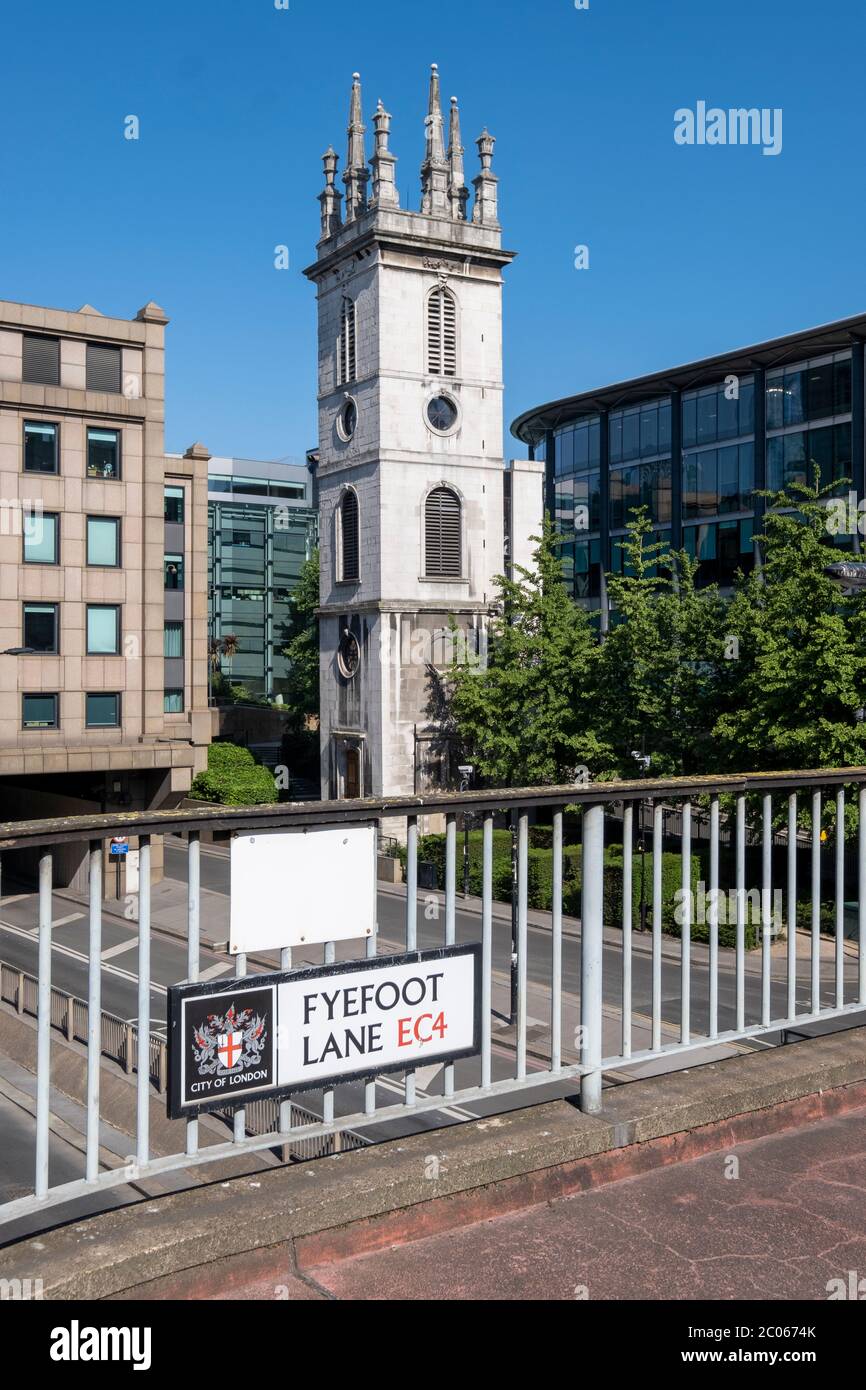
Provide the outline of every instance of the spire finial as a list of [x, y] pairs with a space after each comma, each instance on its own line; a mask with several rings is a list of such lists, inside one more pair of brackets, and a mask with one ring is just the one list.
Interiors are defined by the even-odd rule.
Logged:
[[469, 192], [465, 184], [464, 165], [463, 159], [464, 151], [461, 140], [458, 99], [452, 95], [450, 113], [448, 158], [449, 170], [449, 184], [448, 193], [452, 219], [465, 221]]
[[436, 216], [449, 216], [447, 200], [448, 164], [446, 160], [444, 138], [444, 125], [441, 108], [440, 83], [438, 65], [434, 62], [431, 66], [427, 115], [425, 119], [425, 159], [421, 169], [422, 199], [421, 212]]
[[319, 196], [321, 208], [321, 234], [323, 239], [327, 239], [337, 231], [342, 224], [340, 205], [342, 197], [335, 184], [335, 179], [338, 162], [338, 157], [333, 147], [329, 146], [322, 158], [325, 177], [325, 188]]
[[343, 179], [346, 186], [346, 221], [354, 221], [366, 208], [366, 185], [369, 178], [364, 139], [366, 128], [363, 123], [360, 73], [353, 73], [349, 120], [347, 131], [348, 139], [347, 159]]

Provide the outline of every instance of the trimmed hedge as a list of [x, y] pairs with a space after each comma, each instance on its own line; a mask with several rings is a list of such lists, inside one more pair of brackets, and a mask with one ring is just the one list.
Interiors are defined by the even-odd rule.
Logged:
[[[527, 856], [528, 881], [527, 888], [528, 907], [547, 911], [552, 907], [553, 848], [530, 846]], [[676, 918], [682, 879], [681, 855], [666, 851], [662, 857], [662, 931], [673, 936], [681, 935], [681, 927]], [[623, 900], [622, 849], [616, 844], [605, 851], [604, 920], [606, 926], [621, 927]], [[511, 831], [500, 829], [493, 832], [493, 898], [508, 903], [511, 898]], [[563, 849], [563, 913], [580, 917], [582, 846], [570, 845]], [[419, 836], [418, 859], [434, 864], [439, 888], [445, 885], [445, 835]], [[482, 875], [482, 831], [474, 830], [469, 833], [469, 893], [480, 896]], [[632, 860], [632, 926], [636, 930], [640, 928], [641, 856], [634, 852]], [[702, 904], [697, 885], [705, 878], [699, 853], [692, 853], [691, 866], [693, 901], [693, 920]], [[653, 854], [645, 854], [643, 867], [648, 926], [652, 921]], [[734, 921], [719, 920], [719, 945], [735, 946], [736, 930]], [[458, 886], [463, 883], [463, 834], [458, 830], [456, 873]], [[758, 943], [758, 924], [746, 921], [745, 948], [752, 949]], [[692, 921], [691, 940], [708, 941], [708, 923]], [[720, 919], [730, 915], [721, 907]], [[546, 826], [532, 829], [549, 832]], [[405, 849], [401, 855], [405, 865]]]
[[224, 741], [209, 745], [207, 771], [198, 774], [193, 781], [189, 794], [191, 799], [200, 799], [220, 804], [241, 806], [273, 803], [277, 799], [273, 777], [266, 768], [257, 763], [248, 749]]

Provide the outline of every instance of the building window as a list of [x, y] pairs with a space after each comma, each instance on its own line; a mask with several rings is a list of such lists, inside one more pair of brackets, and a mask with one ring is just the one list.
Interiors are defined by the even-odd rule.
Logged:
[[87, 639], [86, 650], [88, 655], [117, 655], [120, 649], [120, 608], [116, 605], [88, 605], [86, 613], [87, 630]]
[[340, 557], [340, 579], [345, 582], [357, 582], [359, 578], [359, 515], [357, 494], [349, 488], [344, 494], [339, 507], [340, 531], [339, 553]]
[[111, 517], [98, 517], [88, 516], [87, 521], [87, 545], [86, 562], [88, 566], [111, 567], [119, 567], [121, 560], [121, 518]]
[[91, 390], [119, 394], [121, 390], [121, 350], [117, 347], [86, 343], [86, 389]]
[[166, 688], [164, 692], [164, 713], [169, 714], [182, 714], [184, 711], [183, 694], [183, 689], [171, 688], [173, 689]]
[[178, 554], [169, 554], [164, 557], [164, 585], [166, 590], [184, 590], [184, 563], [183, 556]]
[[87, 428], [87, 477], [115, 480], [120, 478], [120, 431]]
[[424, 541], [425, 549], [424, 572], [426, 578], [460, 577], [462, 573], [461, 520], [461, 505], [459, 497], [451, 488], [441, 486], [435, 488], [428, 494], [425, 505], [425, 524]]
[[166, 486], [164, 494], [164, 518], [167, 523], [178, 524], [184, 524], [184, 487]]
[[456, 301], [452, 293], [443, 285], [431, 292], [427, 300], [427, 370], [432, 376], [457, 376], [457, 312]]
[[447, 434], [454, 430], [458, 422], [459, 412], [456, 403], [448, 396], [439, 394], [428, 401], [426, 409], [426, 418], [429, 425], [436, 433]]
[[57, 474], [59, 470], [58, 461], [58, 426], [52, 423], [24, 422], [24, 471], [36, 473]]
[[60, 366], [59, 339], [38, 335], [23, 334], [23, 345], [22, 378], [24, 382], [55, 386], [60, 384]]
[[355, 380], [356, 376], [356, 305], [350, 298], [344, 297], [341, 307], [340, 333], [338, 340], [338, 384], [342, 385]]
[[59, 609], [57, 604], [41, 604], [33, 603], [23, 605], [23, 646], [35, 652], [55, 655], [59, 649], [58, 635], [59, 621]]
[[164, 623], [164, 658], [182, 658], [184, 654], [184, 626], [182, 622], [173, 621]]
[[47, 694], [24, 694], [22, 698], [23, 706], [22, 720], [23, 728], [28, 729], [49, 729], [58, 727], [58, 716], [59, 696], [55, 693]]
[[38, 511], [25, 512], [23, 518], [23, 558], [25, 563], [34, 563], [55, 565], [59, 563], [59, 518], [57, 514]]
[[99, 693], [86, 693], [86, 728], [97, 728], [120, 727], [120, 693]]
[[344, 443], [350, 441], [356, 429], [358, 415], [356, 401], [348, 396], [337, 415], [337, 432]]

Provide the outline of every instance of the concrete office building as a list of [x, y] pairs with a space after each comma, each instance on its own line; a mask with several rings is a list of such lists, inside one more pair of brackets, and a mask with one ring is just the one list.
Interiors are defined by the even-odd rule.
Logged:
[[208, 541], [209, 635], [218, 643], [231, 634], [238, 640], [234, 656], [220, 656], [223, 678], [257, 696], [268, 697], [285, 694], [288, 668], [283, 652], [292, 595], [303, 564], [315, 550], [318, 530], [311, 475], [306, 463], [282, 460], [269, 462], [213, 456], [208, 466]]
[[317, 261], [304, 272], [317, 287], [319, 360], [320, 659], [322, 795], [342, 798], [412, 793], [454, 781], [453, 750], [436, 716], [433, 676], [452, 616], [472, 651], [481, 651], [506, 558], [505, 517], [510, 517], [509, 558], [525, 560], [528, 537], [537, 531], [542, 506], [541, 465], [524, 461], [506, 470], [503, 454], [502, 309], [503, 271], [515, 254], [503, 248], [498, 212], [498, 180], [492, 169], [494, 139], [485, 130], [477, 142], [480, 166], [470, 207], [456, 98], [451, 101], [447, 146], [436, 65], [430, 79], [420, 211], [400, 209], [389, 137], [391, 118], [380, 102], [373, 116], [375, 146], [368, 169], [359, 77], [352, 82], [343, 196], [336, 185], [337, 154], [326, 152]]
[[[866, 497], [866, 453], [864, 421], [864, 349], [866, 315], [859, 315], [534, 407], [515, 420], [511, 431], [529, 446], [530, 456], [546, 463], [546, 505], [565, 540], [563, 548], [567, 579], [575, 598], [599, 613], [602, 628], [608, 620], [605, 574], [622, 569], [621, 541], [632, 507], [647, 505], [656, 538], [699, 559], [698, 582], [730, 587], [737, 569], [747, 571], [755, 564], [754, 534], [760, 533], [765, 504], [758, 490], [778, 491], [794, 480], [812, 480], [817, 463], [823, 484], [848, 478], [858, 500]], [[850, 549], [861, 542], [851, 532], [832, 537], [837, 547]]]
[[[207, 449], [195, 444], [180, 458], [164, 454], [164, 311], [150, 302], [131, 320], [105, 317], [89, 305], [73, 312], [0, 301], [0, 813], [3, 820], [97, 811], [153, 808], [178, 802], [205, 761], [211, 731], [207, 700]], [[68, 849], [56, 855], [55, 882], [80, 881], [87, 865]]]

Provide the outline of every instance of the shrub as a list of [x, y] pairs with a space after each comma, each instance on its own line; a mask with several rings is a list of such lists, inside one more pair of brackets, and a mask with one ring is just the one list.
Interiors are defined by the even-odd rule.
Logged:
[[237, 806], [266, 804], [276, 800], [273, 776], [264, 767], [257, 763], [248, 749], [225, 742], [216, 742], [208, 747], [208, 770], [198, 774], [191, 785], [190, 798]]

